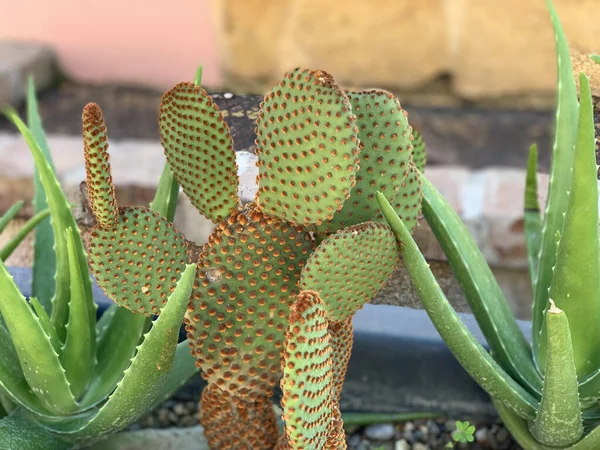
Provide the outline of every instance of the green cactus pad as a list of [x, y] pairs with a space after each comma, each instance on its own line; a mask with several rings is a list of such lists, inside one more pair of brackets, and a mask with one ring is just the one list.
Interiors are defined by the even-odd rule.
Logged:
[[102, 111], [96, 103], [89, 103], [84, 108], [82, 116], [85, 164], [89, 199], [92, 210], [99, 226], [103, 228], [109, 228], [115, 225], [118, 219], [118, 208], [115, 196], [115, 190], [111, 175], [110, 160], [108, 152], [108, 139]]
[[427, 159], [426, 150], [426, 146], [425, 142], [422, 137], [421, 133], [417, 130], [413, 128], [412, 132], [413, 136], [412, 144], [413, 150], [412, 160], [418, 170], [423, 173], [424, 171]]
[[341, 322], [351, 316], [367, 302], [374, 297], [388, 279], [398, 262], [398, 254], [394, 234], [387, 225], [367, 222], [338, 231], [323, 241], [311, 256], [302, 272], [300, 283], [301, 290], [312, 290], [318, 292], [325, 305], [328, 319], [332, 322]]
[[214, 384], [210, 384], [203, 389], [200, 405], [200, 422], [204, 428], [205, 436], [211, 449], [227, 450], [250, 449], [272, 449], [278, 439], [277, 420], [269, 396], [250, 401], [227, 394]]
[[237, 209], [239, 204], [237, 167], [235, 153], [229, 127], [217, 105], [204, 89], [191, 83], [180, 83], [163, 95], [159, 117], [161, 139], [167, 160], [177, 180], [192, 203], [203, 215], [216, 223], [228, 216], [231, 211]]
[[345, 378], [353, 344], [353, 331], [352, 316], [341, 322], [333, 323], [329, 324], [329, 332], [331, 336], [331, 343], [333, 354], [333, 376], [334, 382], [332, 396], [336, 403], [339, 402], [343, 385]]
[[[402, 181], [398, 194], [391, 203], [400, 218], [401, 218], [408, 230], [412, 232], [416, 227], [421, 210], [423, 195], [421, 187], [422, 183], [420, 175], [412, 161], [409, 166], [409, 175]], [[385, 223], [384, 218], [380, 222]]]
[[280, 362], [284, 333], [293, 296], [299, 292], [297, 285], [301, 270], [314, 246], [309, 233], [301, 228], [262, 213], [251, 204], [242, 211], [235, 212], [226, 220], [220, 223], [210, 237], [199, 258], [198, 278], [185, 321], [192, 355], [196, 357], [204, 378], [228, 392], [249, 399], [263, 395], [274, 387], [281, 375]]
[[385, 194], [387, 198], [393, 199], [397, 194], [400, 184], [407, 174], [412, 151], [411, 140], [411, 128], [407, 120], [407, 113], [402, 109], [398, 100], [389, 92], [378, 90], [347, 93], [356, 119], [360, 144], [360, 167], [356, 176], [356, 183], [342, 209], [334, 215], [333, 220], [321, 224], [318, 231], [334, 232], [344, 227], [371, 220], [375, 217], [382, 218], [376, 199], [376, 192], [379, 191]]
[[133, 311], [149, 316], [158, 314], [175, 288], [181, 272], [185, 269], [185, 265], [190, 262], [190, 257], [185, 239], [169, 222], [157, 213], [145, 208], [119, 208], [119, 220], [114, 227], [106, 229], [95, 227], [88, 239], [88, 250], [91, 269], [99, 285], [109, 297], [120, 305]]
[[283, 368], [283, 377], [280, 384], [283, 394], [281, 404], [283, 412], [282, 417], [285, 422], [285, 430], [290, 448], [299, 449], [320, 449], [325, 448], [332, 416], [331, 404], [332, 400], [331, 392], [333, 385], [332, 359], [333, 355], [324, 304], [315, 291], [302, 291], [290, 311], [289, 322], [285, 336]]
[[259, 188], [256, 197], [256, 203], [264, 213], [282, 218], [296, 224], [308, 225], [332, 219], [335, 212], [341, 209], [355, 183], [359, 152], [356, 119], [347, 96], [342, 92], [328, 73], [320, 70], [296, 70], [287, 74], [262, 102], [256, 128], [258, 165], [259, 173], [257, 180]]

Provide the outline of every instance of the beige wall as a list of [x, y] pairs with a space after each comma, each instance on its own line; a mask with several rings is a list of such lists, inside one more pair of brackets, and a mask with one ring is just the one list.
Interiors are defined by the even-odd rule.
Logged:
[[[552, 93], [555, 85], [554, 42], [545, 0], [169, 0], [106, 0], [91, 2], [76, 0], [0, 0], [0, 37], [43, 41], [54, 47], [67, 74], [79, 80], [99, 82], [110, 81], [142, 83], [163, 88], [182, 79], [191, 78], [198, 63], [205, 65], [204, 81], [208, 86], [263, 90], [280, 77], [283, 72], [300, 65], [329, 70], [342, 84], [356, 86], [377, 86], [401, 90], [437, 89], [441, 75], [449, 75], [443, 88], [458, 98], [475, 99]], [[572, 47], [583, 52], [600, 51], [600, 0], [554, 0]]]

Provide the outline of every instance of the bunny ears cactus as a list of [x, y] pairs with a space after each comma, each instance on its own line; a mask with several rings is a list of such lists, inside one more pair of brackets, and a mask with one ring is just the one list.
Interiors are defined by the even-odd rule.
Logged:
[[[400, 213], [416, 222], [421, 200], [419, 174], [412, 161], [412, 130], [398, 101], [385, 91], [343, 92], [326, 71], [297, 69], [287, 74], [264, 100], [256, 124], [258, 167], [258, 190], [253, 202], [241, 206], [234, 149], [229, 128], [213, 99], [198, 85], [180, 82], [163, 96], [159, 118], [161, 138], [169, 169], [194, 206], [217, 225], [198, 258], [196, 280], [184, 320], [191, 352], [209, 385], [202, 396], [200, 417], [212, 449], [272, 448], [278, 439], [269, 399], [281, 378], [286, 431], [276, 448], [346, 448], [338, 403], [352, 345], [352, 315], [378, 293], [398, 263], [394, 236], [373, 203], [377, 189], [386, 191], [396, 202]], [[167, 220], [142, 208], [117, 208], [107, 154], [106, 130], [98, 106], [88, 105], [84, 113], [84, 132], [90, 200], [97, 223], [89, 243], [93, 272], [107, 295], [124, 306], [146, 314], [159, 313], [165, 293], [173, 288], [174, 276], [188, 260], [184, 239]], [[319, 342], [317, 350], [308, 343]]]

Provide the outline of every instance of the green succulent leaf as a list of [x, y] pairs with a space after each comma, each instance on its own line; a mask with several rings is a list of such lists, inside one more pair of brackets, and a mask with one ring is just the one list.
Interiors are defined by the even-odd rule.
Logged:
[[571, 187], [573, 160], [579, 109], [576, 88], [567, 41], [552, 2], [547, 0], [553, 25], [556, 44], [558, 82], [559, 88], [555, 130], [555, 136], [552, 154], [552, 166], [548, 190], [548, 198], [542, 231], [541, 246], [537, 276], [536, 276], [532, 316], [532, 344], [534, 361], [539, 369], [544, 367], [543, 358], [546, 352], [544, 348], [546, 340], [544, 334], [545, 323], [544, 316], [548, 301], [553, 268], [556, 262], [556, 247], [555, 236], [557, 231], [561, 231], [564, 223], [564, 217], [569, 201], [569, 192]]
[[412, 142], [413, 148], [413, 154], [412, 161], [415, 165], [419, 172], [424, 173], [425, 168], [427, 159], [426, 148], [426, 144], [420, 132], [413, 127], [413, 138]]
[[596, 63], [600, 64], [600, 55], [596, 54], [592, 54], [591, 56], [590, 54], [590, 59]]
[[125, 308], [120, 307], [115, 304], [114, 312], [105, 312], [101, 319], [108, 313], [107, 321], [100, 331], [97, 343], [97, 365], [90, 386], [81, 402], [81, 407], [88, 407], [101, 401], [113, 392], [129, 365], [146, 327], [148, 318], [141, 314], [136, 314]]
[[[54, 239], [54, 230], [50, 220], [43, 220], [35, 230], [33, 265], [32, 288], [33, 296], [37, 297], [46, 310], [50, 315], [52, 306], [52, 299], [55, 294], [57, 262], [55, 258]], [[55, 172], [54, 166], [39, 113], [33, 77], [29, 77], [27, 88], [27, 122], [32, 135], [49, 167], [50, 171]], [[34, 170], [34, 194], [33, 203], [35, 215], [48, 208], [45, 189], [40, 176], [40, 170], [36, 163]]]
[[8, 224], [13, 220], [24, 205], [24, 201], [19, 201], [14, 204], [7, 210], [5, 214], [0, 217], [0, 233], [2, 233]]
[[280, 384], [283, 394], [281, 402], [283, 412], [282, 417], [285, 422], [285, 430], [290, 448], [320, 449], [325, 448], [332, 412], [331, 406], [333, 381], [333, 365], [328, 322], [322, 301], [314, 291], [302, 291], [291, 309], [284, 345], [283, 377]]
[[180, 83], [165, 94], [162, 99], [159, 117], [161, 138], [167, 161], [177, 180], [193, 205], [206, 217], [216, 223], [228, 216], [231, 211], [237, 210], [239, 205], [237, 163], [229, 127], [217, 105], [202, 87], [189, 83]]
[[439, 192], [426, 177], [422, 176], [423, 202], [423, 212], [431, 228], [434, 232], [444, 251], [459, 283], [465, 294], [470, 307], [496, 359], [511, 376], [529, 386], [532, 392], [541, 392], [541, 378], [532, 362], [530, 347], [521, 331], [495, 278], [484, 257], [457, 214]]
[[565, 313], [554, 305], [550, 299], [551, 306], [546, 313], [547, 332], [546, 363], [542, 397], [539, 406], [531, 431], [538, 442], [551, 446], [568, 446], [580, 439], [583, 434], [582, 418], [577, 389], [577, 377], [573, 355], [573, 350], [569, 328], [569, 322]]
[[581, 73], [580, 77], [581, 105], [570, 199], [558, 248], [550, 292], [550, 296], [568, 318], [573, 346], [573, 351], [578, 376], [583, 378], [595, 372], [600, 366], [600, 353], [597, 345], [600, 340], [600, 266], [600, 244], [598, 234], [598, 193], [593, 111], [588, 77]]
[[365, 222], [339, 231], [320, 243], [316, 250], [312, 253], [302, 271], [299, 285], [301, 290], [310, 290], [318, 292], [330, 322], [343, 322], [374, 297], [387, 281], [398, 264], [398, 254], [395, 243], [395, 236], [387, 225], [370, 222]]
[[163, 171], [159, 180], [158, 186], [153, 200], [150, 204], [150, 209], [165, 217], [168, 222], [173, 222], [175, 215], [179, 190], [179, 185], [169, 166], [165, 164]]
[[64, 368], [75, 398], [79, 398], [86, 389], [95, 371], [96, 359], [96, 314], [97, 306], [91, 296], [86, 296], [84, 283], [75, 244], [75, 235], [72, 228], [67, 228], [66, 233], [70, 272], [71, 292], [69, 306], [69, 320], [66, 326], [66, 338], [61, 357], [61, 362]]
[[[411, 236], [408, 230], [387, 200], [382, 194], [378, 193], [377, 198], [383, 213], [395, 234], [400, 246], [411, 279], [429, 316], [440, 335], [459, 362], [477, 383], [493, 397], [500, 398], [522, 417], [532, 420], [535, 416], [537, 401], [532, 395], [510, 377], [504, 370], [486, 351], [469, 331], [452, 308], [438, 284], [426, 261]], [[428, 183], [424, 179], [424, 185]]]
[[[6, 260], [19, 245], [35, 227], [48, 217], [50, 212], [49, 209], [47, 209], [39, 213], [34, 216], [25, 223], [13, 237], [10, 241], [5, 244], [0, 250], [0, 260]], [[0, 232], [2, 226], [0, 224]]]
[[538, 197], [537, 174], [537, 147], [535, 144], [530, 147], [527, 167], [525, 197], [524, 202], [524, 218], [525, 234], [530, 272], [532, 280], [533, 289], [535, 290], [535, 285], [538, 267], [538, 261], [541, 244], [542, 221]]
[[0, 444], [3, 449], [11, 450], [16, 449], [39, 450], [68, 450], [73, 448], [71, 444], [62, 440], [55, 436], [42, 426], [33, 421], [24, 412], [17, 410], [9, 416], [0, 420]]
[[68, 307], [70, 292], [70, 283], [69, 276], [70, 272], [65, 230], [70, 227], [77, 232], [75, 243], [75, 249], [81, 272], [81, 277], [86, 298], [92, 298], [91, 280], [87, 268], [87, 260], [76, 222], [73, 216], [70, 206], [61, 189], [60, 185], [45, 156], [32, 134], [13, 109], [8, 109], [5, 113], [8, 119], [15, 124], [25, 139], [30, 149], [47, 197], [48, 206], [50, 210], [51, 222], [54, 232], [55, 247], [57, 268], [56, 273], [56, 291], [52, 303], [52, 320], [58, 335], [64, 343], [65, 332], [65, 326], [68, 320]]
[[49, 338], [45, 333], [38, 319], [3, 264], [0, 261], [0, 313], [4, 319], [13, 342], [16, 353], [25, 378], [31, 389], [45, 407], [60, 414], [65, 414], [78, 409], [72, 393], [63, 368], [60, 363], [59, 356], [55, 351]]
[[60, 355], [62, 351], [62, 345], [54, 327], [48, 314], [39, 301], [36, 297], [31, 297], [29, 301], [40, 321], [40, 325], [46, 334], [49, 338], [51, 342], [53, 349]]
[[359, 167], [359, 145], [356, 118], [352, 111], [352, 106], [347, 96], [337, 85], [331, 75], [324, 71], [297, 69], [286, 74], [283, 79], [264, 99], [256, 124], [258, 167], [258, 189], [255, 200], [257, 205], [263, 212], [300, 225], [319, 224], [333, 219], [333, 215], [342, 208], [356, 182], [356, 174]]
[[[421, 212], [423, 196], [421, 175], [415, 164], [411, 161], [409, 164], [408, 174], [401, 183], [398, 193], [391, 203], [399, 216], [405, 225], [412, 233], [415, 229], [418, 223], [418, 219]], [[385, 219], [382, 218], [378, 220], [385, 222]]]

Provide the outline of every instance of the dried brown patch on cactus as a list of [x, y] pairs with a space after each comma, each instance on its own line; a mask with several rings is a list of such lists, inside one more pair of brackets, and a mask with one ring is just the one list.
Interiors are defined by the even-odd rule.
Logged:
[[359, 162], [358, 131], [354, 114], [347, 96], [335, 83], [330, 74], [320, 70], [296, 70], [286, 74], [283, 80], [265, 97], [257, 122], [256, 139], [259, 173], [257, 180], [259, 187], [256, 197], [256, 203], [264, 212], [298, 224], [319, 224], [325, 220], [331, 220], [335, 212], [341, 209], [356, 181], [355, 177]]
[[219, 222], [239, 207], [237, 164], [229, 127], [217, 105], [204, 89], [191, 83], [180, 83], [164, 95], [162, 99], [159, 120], [161, 138], [167, 160], [177, 180], [192, 203], [202, 214], [214, 222]]
[[343, 427], [343, 423], [339, 407], [336, 403], [332, 405], [332, 418], [330, 422], [327, 440], [326, 444], [324, 449], [329, 450], [346, 450], [347, 448], [345, 431]]
[[281, 357], [285, 329], [287, 325], [290, 305], [298, 291], [297, 285], [301, 270], [314, 246], [309, 234], [302, 228], [266, 215], [249, 205], [245, 210], [233, 213], [229, 218], [218, 225], [204, 247], [199, 259], [197, 281], [185, 319], [192, 355], [196, 357], [198, 366], [202, 368], [202, 376], [225, 391], [251, 400], [271, 392], [281, 376]]
[[278, 433], [276, 417], [268, 396], [263, 396], [252, 401], [248, 401], [234, 396], [226, 395], [216, 384], [209, 384], [203, 391], [200, 403], [200, 422], [204, 428], [206, 438], [211, 449], [228, 450], [269, 450], [276, 445], [278, 438]]
[[169, 296], [174, 290], [182, 272], [190, 261], [188, 250], [184, 237], [177, 231], [173, 225], [157, 213], [145, 208], [119, 208], [118, 222], [111, 228], [96, 227], [90, 234], [87, 245], [91, 269], [99, 285], [109, 297], [120, 305], [129, 309], [149, 316], [158, 314], [167, 301]]
[[84, 108], [82, 116], [85, 165], [89, 200], [94, 215], [100, 227], [107, 228], [115, 225], [118, 216], [114, 185], [112, 180], [110, 164], [110, 158], [108, 152], [108, 143], [107, 132], [102, 111], [96, 103], [89, 103]]

